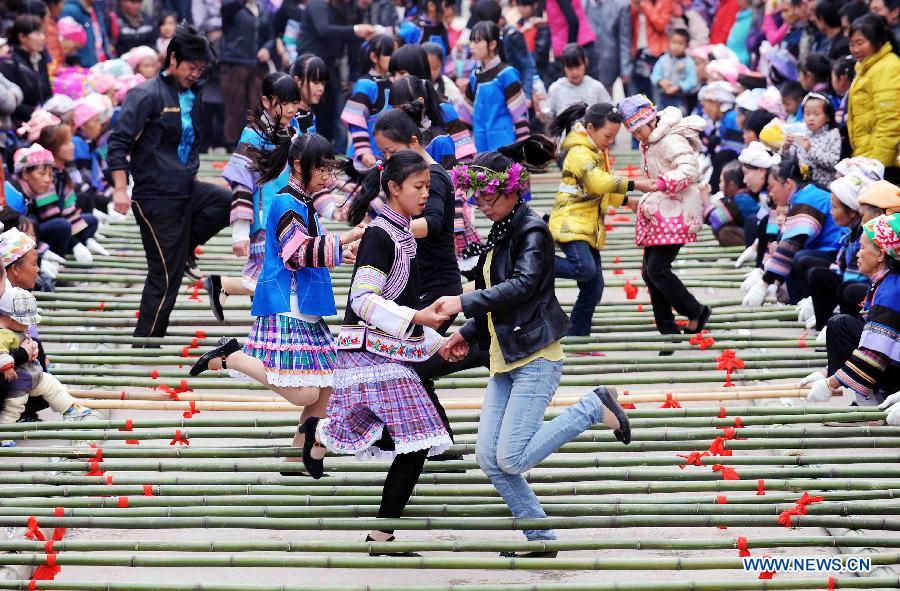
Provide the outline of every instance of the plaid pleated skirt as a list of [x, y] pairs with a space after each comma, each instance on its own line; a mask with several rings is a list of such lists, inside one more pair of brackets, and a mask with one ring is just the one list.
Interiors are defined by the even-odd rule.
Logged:
[[249, 253], [248, 258], [243, 268], [241, 278], [242, 284], [245, 288], [255, 291], [257, 282], [262, 270], [265, 256], [265, 230], [260, 230], [250, 237]]
[[[318, 431], [319, 439], [331, 452], [355, 456], [359, 459], [390, 458], [394, 455], [428, 449], [428, 455], [436, 455], [446, 450], [452, 442], [448, 432], [416, 373], [410, 365], [364, 351], [338, 351], [337, 356], [333, 391], [327, 410], [327, 418], [320, 421]], [[385, 446], [381, 442], [385, 429], [393, 442], [393, 446]]]
[[[279, 387], [329, 387], [333, 385], [335, 362], [335, 351], [334, 340], [324, 320], [313, 324], [293, 317], [281, 315], [268, 315], [257, 317], [245, 342], [243, 349], [245, 353], [260, 360], [265, 366], [268, 383]], [[229, 370], [233, 377], [252, 381], [249, 377], [234, 370]]]

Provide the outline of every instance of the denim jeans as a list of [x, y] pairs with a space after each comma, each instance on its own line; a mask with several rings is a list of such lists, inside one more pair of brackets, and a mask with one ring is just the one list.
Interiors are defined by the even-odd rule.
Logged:
[[72, 225], [65, 217], [58, 217], [38, 224], [37, 233], [39, 240], [47, 244], [50, 250], [61, 257], [65, 257], [77, 243], [83, 243], [94, 236], [98, 228], [98, 219], [91, 214], [83, 213], [81, 217], [88, 226], [75, 236], [72, 235]]
[[796, 304], [811, 294], [808, 276], [810, 270], [817, 267], [828, 267], [835, 259], [837, 252], [833, 250], [824, 250], [802, 249], [794, 254], [791, 271], [786, 281], [789, 299], [791, 304]]
[[[517, 519], [546, 519], [546, 514], [536, 496], [522, 475], [559, 448], [602, 419], [603, 413], [599, 399], [592, 393], [586, 394], [576, 405], [569, 407], [559, 416], [548, 422], [544, 422], [544, 414], [559, 385], [563, 362], [539, 358], [522, 367], [505, 373], [497, 373], [490, 378], [480, 417], [476, 446], [476, 460]], [[553, 530], [523, 530], [528, 540], [556, 540]]]
[[558, 244], [566, 258], [555, 257], [555, 277], [573, 279], [577, 281], [579, 292], [571, 314], [572, 327], [567, 335], [574, 336], [589, 336], [591, 332], [591, 322], [596, 306], [601, 299], [604, 289], [604, 283], [600, 253], [583, 240]]

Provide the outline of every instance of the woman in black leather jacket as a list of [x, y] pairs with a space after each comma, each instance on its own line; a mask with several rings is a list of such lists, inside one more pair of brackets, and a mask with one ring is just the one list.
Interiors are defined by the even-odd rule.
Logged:
[[[456, 167], [453, 175], [457, 187], [475, 195], [470, 199], [494, 224], [480, 254], [476, 274], [476, 290], [459, 296], [447, 296], [438, 300], [437, 309], [448, 316], [462, 312], [470, 320], [444, 344], [440, 353], [451, 361], [465, 356], [469, 345], [477, 343], [490, 354], [490, 377], [481, 412], [476, 448], [477, 461], [517, 519], [546, 519], [546, 514], [522, 474], [595, 423], [603, 422], [612, 428], [618, 441], [630, 442], [629, 419], [616, 401], [616, 390], [599, 386], [550, 422], [544, 423], [544, 414], [559, 385], [564, 360], [560, 340], [571, 326], [554, 293], [554, 244], [549, 229], [540, 216], [520, 199], [528, 184], [522, 167], [495, 151], [479, 155], [469, 167]], [[527, 540], [555, 540], [555, 533], [548, 529], [524, 530]], [[529, 557], [553, 557], [556, 552], [536, 552], [524, 554]]]

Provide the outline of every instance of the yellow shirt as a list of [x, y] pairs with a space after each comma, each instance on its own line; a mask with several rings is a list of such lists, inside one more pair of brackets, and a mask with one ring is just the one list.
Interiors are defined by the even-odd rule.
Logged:
[[[497, 373], [505, 373], [524, 366], [540, 357], [551, 361], [562, 361], [564, 357], [560, 341], [554, 342], [524, 358], [507, 364], [503, 356], [492, 319], [492, 314], [488, 313], [487, 318], [490, 337], [489, 355], [490, 359], [490, 375], [492, 376]], [[486, 288], [491, 288], [490, 272], [493, 250], [487, 253], [483, 272]]]

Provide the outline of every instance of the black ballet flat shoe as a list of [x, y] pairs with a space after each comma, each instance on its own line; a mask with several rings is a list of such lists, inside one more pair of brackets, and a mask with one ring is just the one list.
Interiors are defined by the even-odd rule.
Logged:
[[700, 313], [696, 320], [697, 324], [696, 328], [692, 330], [684, 329], [684, 334], [697, 334], [701, 332], [705, 327], [711, 315], [711, 309], [709, 306], [703, 305]]
[[619, 428], [612, 430], [616, 439], [627, 446], [631, 441], [631, 430], [629, 418], [617, 401], [617, 391], [612, 388], [608, 388], [604, 386], [599, 386], [592, 391], [594, 395], [598, 398], [602, 406], [609, 410], [614, 416], [619, 423]]
[[241, 346], [236, 339], [228, 337], [222, 337], [219, 341], [219, 345], [215, 348], [205, 353], [194, 363], [189, 372], [189, 376], [196, 376], [208, 370], [210, 361], [218, 357], [222, 359], [222, 369], [227, 369], [226, 358], [231, 354], [241, 350]]
[[216, 319], [220, 322], [224, 322], [224, 310], [220, 298], [222, 293], [221, 276], [217, 275], [210, 275], [203, 279], [203, 288], [207, 291], [210, 307]]
[[316, 441], [316, 428], [319, 421], [319, 417], [308, 417], [297, 431], [306, 435], [304, 442], [302, 460], [304, 466], [307, 472], [312, 478], [317, 480], [323, 477], [324, 471], [324, 464], [323, 460], [313, 458], [311, 454], [312, 447], [325, 447]]
[[43, 422], [43, 420], [34, 412], [26, 410], [27, 411], [23, 411], [16, 423]]
[[[369, 552], [369, 557], [392, 557], [415, 558], [421, 558], [420, 554], [413, 552]], [[367, 535], [365, 542], [369, 542], [382, 543], [376, 541], [369, 535]], [[391, 542], [395, 541], [395, 537], [393, 535], [384, 542]]]
[[558, 557], [558, 551], [537, 551], [520, 553], [508, 551], [498, 553], [501, 558], [545, 558], [550, 559]]

